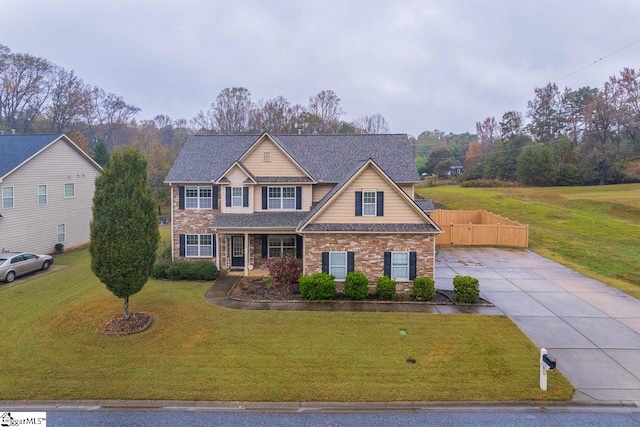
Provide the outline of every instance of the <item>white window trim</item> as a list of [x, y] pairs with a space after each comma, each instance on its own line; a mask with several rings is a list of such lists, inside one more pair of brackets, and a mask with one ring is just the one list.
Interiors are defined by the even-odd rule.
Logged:
[[[64, 223], [62, 224], [58, 224], [56, 228], [57, 237], [56, 240], [57, 243], [65, 243], [66, 241], [66, 224]], [[61, 234], [60, 232], [60, 228], [61, 226], [63, 230]], [[63, 239], [61, 240], [60, 241], [60, 237], [62, 234]]]
[[[296, 235], [268, 235], [267, 252], [267, 258], [277, 258], [283, 255], [285, 249], [293, 249], [294, 251], [293, 255], [295, 256], [297, 252], [297, 242]], [[293, 238], [294, 242], [293, 247], [289, 246], [283, 246], [283, 238]], [[280, 248], [280, 255], [276, 257], [272, 257], [270, 254], [272, 248]], [[273, 246], [270, 244], [272, 240], [279, 240], [281, 244]]]
[[[231, 207], [243, 207], [243, 187], [231, 187]], [[239, 196], [234, 195], [234, 190], [239, 190]], [[239, 204], [235, 203], [239, 200]]]
[[[49, 204], [48, 203], [48, 185], [46, 184], [38, 184], [37, 187], [37, 205], [41, 206]], [[41, 196], [40, 192], [40, 187], [44, 187], [45, 191]], [[40, 203], [40, 197], [44, 195], [44, 203]]]
[[266, 150], [263, 154], [263, 161], [266, 162], [271, 162], [271, 152], [267, 151]]
[[[71, 182], [69, 183], [64, 183], [64, 198], [67, 199], [71, 198], [75, 198], [75, 183]], [[73, 195], [69, 196], [67, 196], [67, 192], [66, 190], [68, 185], [71, 185], [73, 189]]]
[[[2, 189], [2, 209], [10, 209], [15, 208], [15, 190], [14, 186], [3, 186]], [[11, 197], [5, 197], [4, 192], [5, 194], [5, 189], [11, 189]], [[11, 199], [11, 206], [9, 207], [5, 206], [5, 200]]]
[[[397, 251], [391, 252], [390, 269], [391, 279], [401, 281], [408, 281], [410, 276], [410, 271], [411, 257], [410, 252], [406, 251]], [[394, 254], [406, 254], [407, 263], [406, 265], [406, 277], [398, 277], [394, 275], [394, 267], [396, 268], [405, 267], [404, 265], [400, 265], [394, 266]]]
[[[185, 209], [193, 210], [208, 209], [212, 209], [213, 205], [213, 186], [185, 186]], [[201, 197], [200, 193], [202, 189], [209, 189], [211, 196], [209, 197]], [[190, 189], [196, 189], [197, 196], [193, 197], [188, 197], [186, 192]], [[196, 207], [188, 206], [187, 200], [195, 199], [196, 203]], [[203, 201], [208, 200], [210, 201], [210, 207], [203, 207]]]
[[[211, 234], [186, 234], [185, 237], [185, 258], [206, 258], [208, 259], [214, 257], [213, 250], [214, 236]], [[188, 244], [189, 236], [197, 236], [198, 244]], [[207, 245], [202, 243], [202, 236], [207, 236], [211, 237], [211, 244]], [[210, 247], [212, 252], [210, 255], [202, 255], [202, 247]], [[188, 247], [197, 247], [197, 255], [189, 255]]]
[[[267, 189], [267, 210], [296, 210], [296, 186], [268, 186]], [[270, 197], [270, 189], [280, 189], [280, 197]], [[293, 189], [293, 197], [284, 197], [284, 189]], [[272, 208], [270, 202], [272, 200], [280, 200], [280, 208]], [[284, 200], [293, 200], [293, 208], [284, 208]]]
[[344, 267], [345, 273], [345, 278], [337, 278], [334, 280], [339, 281], [344, 281], [346, 278], [347, 273], [348, 275], [348, 255], [347, 251], [329, 251], [329, 263], [328, 270], [329, 274], [333, 274], [332, 271], [333, 266], [331, 261], [332, 257], [332, 254], [344, 254], [344, 265], [337, 265], [334, 267]]
[[[362, 215], [365, 216], [377, 216], [377, 191], [373, 190], [363, 190], [362, 195]], [[373, 202], [365, 203], [365, 201], [366, 197], [364, 196], [368, 193], [373, 193]], [[373, 206], [373, 213], [367, 213], [365, 207], [366, 206]]]

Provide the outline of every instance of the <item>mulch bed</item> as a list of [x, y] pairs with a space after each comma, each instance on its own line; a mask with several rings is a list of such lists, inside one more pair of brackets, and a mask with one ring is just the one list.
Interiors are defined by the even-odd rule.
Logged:
[[[260, 277], [256, 278], [250, 278], [244, 277], [239, 279], [229, 292], [229, 297], [237, 300], [254, 302], [261, 301], [277, 302], [294, 301], [308, 301], [303, 299], [297, 286], [277, 286], [273, 285], [269, 286], [269, 282], [264, 278]], [[428, 304], [449, 305], [456, 304], [454, 295], [452, 291], [437, 290], [433, 299], [422, 303]], [[412, 294], [396, 294], [394, 302], [418, 302]], [[383, 302], [375, 294], [370, 294], [363, 300], [367, 302]], [[342, 293], [337, 293], [332, 301], [352, 301]], [[474, 305], [493, 305], [489, 302], [480, 298]]]
[[103, 325], [101, 332], [105, 335], [112, 336], [117, 336], [128, 335], [143, 332], [151, 326], [153, 319], [150, 315], [143, 313], [131, 313], [127, 319], [124, 318], [124, 315], [113, 318]]

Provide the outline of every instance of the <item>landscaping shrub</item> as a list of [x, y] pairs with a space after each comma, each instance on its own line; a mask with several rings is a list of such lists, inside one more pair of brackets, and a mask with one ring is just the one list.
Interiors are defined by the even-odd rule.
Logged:
[[158, 263], [156, 263], [153, 268], [151, 276], [152, 277], [156, 279], [166, 279], [167, 277], [167, 271], [170, 265]]
[[302, 271], [302, 261], [289, 254], [285, 254], [284, 256], [270, 260], [265, 264], [269, 271], [269, 275], [273, 278], [273, 284], [277, 286], [284, 285], [296, 285], [299, 281]]
[[166, 275], [169, 280], [213, 280], [217, 277], [218, 271], [214, 263], [204, 260], [194, 262], [178, 261], [172, 263], [166, 270]]
[[317, 273], [312, 275], [301, 277], [299, 281], [299, 286], [300, 292], [303, 298], [313, 300], [329, 300], [334, 298], [336, 291], [335, 276], [325, 273]]
[[413, 293], [417, 301], [429, 301], [434, 297], [435, 293], [435, 285], [434, 280], [428, 277], [417, 277], [413, 283]]
[[391, 300], [394, 298], [396, 290], [396, 281], [391, 279], [387, 276], [382, 276], [378, 278], [376, 286], [376, 294], [380, 299], [387, 300]]
[[345, 281], [344, 294], [349, 298], [353, 300], [361, 300], [365, 299], [368, 294], [368, 280], [365, 274], [360, 272], [349, 272], [346, 276]]
[[61, 254], [59, 253], [63, 253], [64, 249], [64, 244], [60, 243], [56, 243], [54, 247], [56, 253]]
[[156, 256], [156, 262], [152, 270], [151, 277], [158, 279], [167, 279], [167, 269], [172, 265], [171, 256], [171, 247], [168, 242], [164, 242], [159, 245]]
[[454, 292], [457, 302], [468, 303], [474, 303], [479, 297], [479, 283], [478, 279], [470, 276], [462, 276], [458, 275], [453, 278]]

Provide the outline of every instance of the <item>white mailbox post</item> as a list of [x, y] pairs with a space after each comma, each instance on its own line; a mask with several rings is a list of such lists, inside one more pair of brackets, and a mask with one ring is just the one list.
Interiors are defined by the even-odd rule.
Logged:
[[554, 369], [556, 368], [556, 360], [548, 355], [546, 348], [540, 348], [540, 387], [542, 391], [547, 391], [547, 370]]

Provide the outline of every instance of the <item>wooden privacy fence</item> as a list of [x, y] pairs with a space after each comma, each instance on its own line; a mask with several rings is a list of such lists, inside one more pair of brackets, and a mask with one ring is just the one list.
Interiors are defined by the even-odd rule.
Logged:
[[524, 225], [492, 213], [483, 211], [445, 210], [439, 209], [430, 214], [431, 218], [443, 229], [444, 233], [436, 237], [436, 245], [478, 245], [524, 247], [528, 247], [528, 225]]

